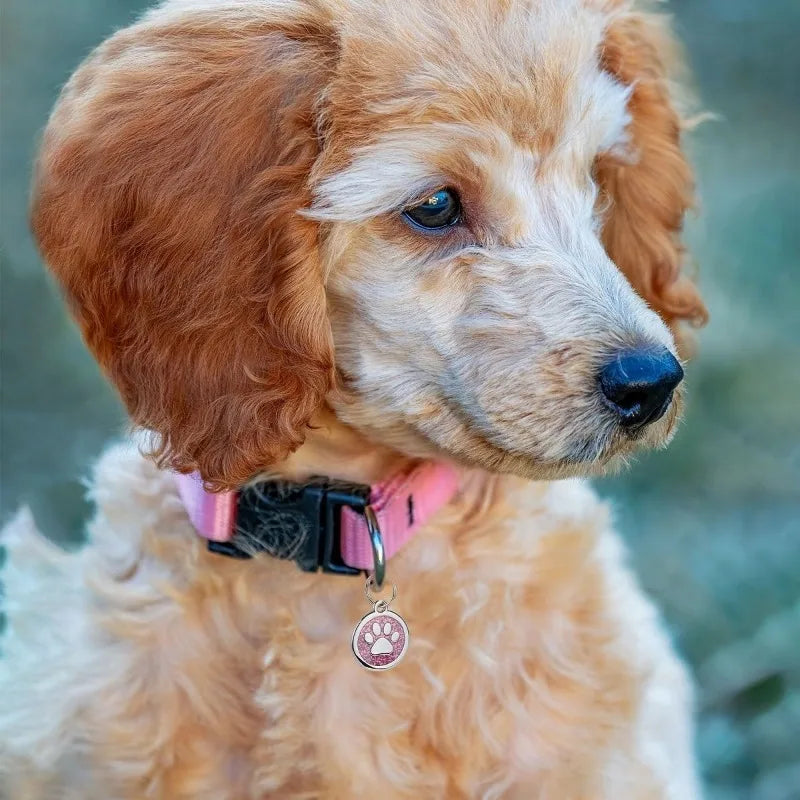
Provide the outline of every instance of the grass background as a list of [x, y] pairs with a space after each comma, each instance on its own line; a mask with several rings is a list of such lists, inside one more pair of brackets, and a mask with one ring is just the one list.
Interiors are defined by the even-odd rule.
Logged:
[[[643, 584], [660, 603], [677, 643], [694, 668], [699, 688], [699, 756], [711, 800], [796, 800], [800, 799], [800, 466], [800, 3], [795, 0], [673, 0], [670, 6], [686, 45], [703, 105], [720, 116], [694, 133], [691, 144], [699, 176], [701, 215], [689, 220], [688, 236], [712, 316], [688, 375], [691, 399], [687, 419], [669, 451], [643, 457], [627, 474], [597, 484], [612, 501]], [[30, 503], [41, 526], [65, 541], [77, 541], [87, 512], [81, 479], [105, 442], [122, 428], [122, 410], [85, 350], [35, 252], [27, 229], [27, 189], [35, 143], [60, 86], [85, 54], [107, 34], [133, 19], [143, 6], [139, 0], [5, 0], [0, 47], [2, 70], [0, 257], [2, 261], [2, 413], [0, 432], [3, 518], [23, 502]]]

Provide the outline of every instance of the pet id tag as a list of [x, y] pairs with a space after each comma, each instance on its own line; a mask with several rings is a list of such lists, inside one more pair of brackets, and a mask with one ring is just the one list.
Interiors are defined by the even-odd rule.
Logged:
[[359, 662], [370, 670], [384, 670], [392, 668], [403, 658], [409, 644], [409, 633], [405, 621], [397, 614], [388, 609], [396, 597], [396, 586], [392, 585], [392, 596], [390, 600], [375, 600], [370, 594], [370, 588], [374, 585], [371, 575], [366, 582], [365, 595], [374, 609], [362, 618], [355, 628], [352, 640], [352, 649]]

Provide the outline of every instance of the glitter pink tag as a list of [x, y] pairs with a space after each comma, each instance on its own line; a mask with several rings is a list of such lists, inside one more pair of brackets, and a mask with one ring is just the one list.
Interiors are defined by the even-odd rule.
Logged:
[[396, 665], [403, 657], [408, 646], [409, 638], [408, 629], [403, 619], [394, 612], [387, 610], [377, 610], [380, 604], [376, 602], [376, 610], [366, 615], [355, 628], [352, 642], [353, 652], [361, 663], [368, 668], [378, 670], [388, 669]]

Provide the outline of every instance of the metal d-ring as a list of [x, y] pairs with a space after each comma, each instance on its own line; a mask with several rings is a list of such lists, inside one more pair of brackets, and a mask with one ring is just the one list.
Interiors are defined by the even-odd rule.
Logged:
[[385, 551], [383, 539], [377, 518], [374, 511], [370, 505], [367, 505], [364, 510], [364, 516], [366, 521], [369, 534], [373, 557], [374, 571], [373, 569], [372, 578], [374, 585], [377, 590], [381, 590], [385, 579], [386, 565]]

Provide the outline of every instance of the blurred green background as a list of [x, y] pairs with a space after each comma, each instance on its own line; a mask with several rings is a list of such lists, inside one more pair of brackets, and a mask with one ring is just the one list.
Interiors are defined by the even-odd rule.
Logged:
[[[695, 670], [699, 691], [699, 756], [711, 800], [798, 800], [800, 794], [800, 290], [800, 0], [674, 0], [670, 6], [688, 50], [703, 106], [719, 116], [692, 135], [691, 147], [699, 176], [701, 214], [689, 220], [689, 240], [713, 319], [699, 337], [699, 354], [689, 369], [690, 405], [686, 421], [670, 450], [642, 458], [626, 475], [599, 482], [599, 489], [612, 499], [643, 584], [659, 602], [679, 646]], [[2, 31], [2, 211], [0, 219], [2, 270], [2, 515], [5, 520], [21, 502], [31, 504], [41, 528], [65, 541], [78, 541], [87, 512], [81, 482], [91, 461], [124, 424], [121, 408], [85, 350], [37, 256], [27, 227], [27, 192], [36, 140], [61, 85], [94, 44], [135, 17], [145, 4], [131, 0], [4, 0]]]

